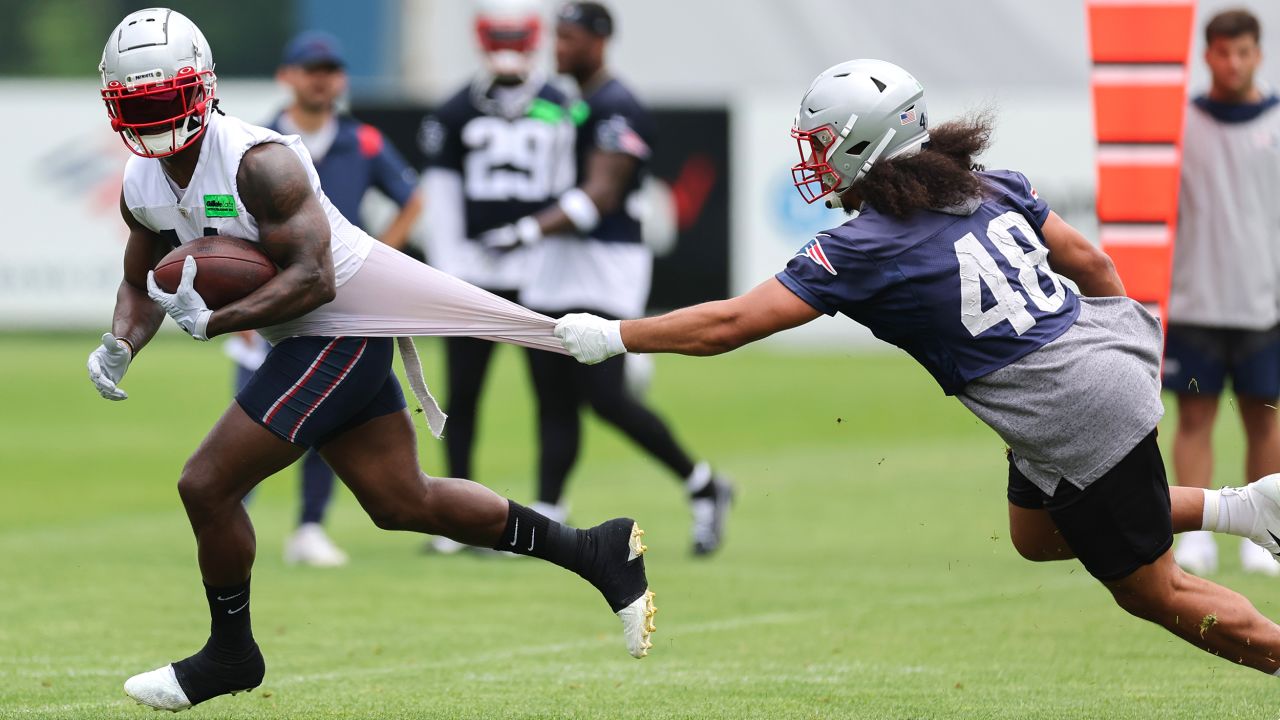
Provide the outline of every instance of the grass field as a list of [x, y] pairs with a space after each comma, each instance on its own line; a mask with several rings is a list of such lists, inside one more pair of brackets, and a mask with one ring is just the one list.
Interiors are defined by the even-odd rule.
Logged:
[[[283, 718], [1276, 718], [1280, 713], [1278, 681], [1210, 657], [1121, 612], [1075, 562], [1034, 565], [1018, 558], [1006, 538], [1003, 445], [902, 355], [794, 356], [756, 350], [714, 359], [660, 358], [652, 397], [687, 443], [733, 476], [741, 489], [726, 549], [710, 562], [688, 557], [688, 520], [677, 484], [605, 427], [592, 424], [571, 488], [572, 518], [580, 525], [630, 513], [648, 530], [650, 575], [661, 609], [652, 657], [638, 663], [626, 655], [613, 617], [591, 587], [557, 568], [527, 559], [421, 556], [419, 537], [377, 531], [344, 490], [334, 505], [330, 532], [354, 558], [346, 569], [316, 570], [285, 567], [279, 556], [295, 512], [296, 477], [291, 471], [266, 482], [250, 507], [260, 537], [252, 617], [269, 666], [265, 684], [252, 694], [210, 701], [186, 717]], [[132, 395], [124, 404], [101, 401], [86, 379], [82, 363], [96, 336], [0, 335], [0, 718], [152, 718], [122, 695], [124, 678], [189, 653], [204, 641], [208, 622], [190, 535], [174, 486], [182, 462], [229, 399], [230, 367], [216, 348], [168, 335], [144, 352], [123, 385]], [[532, 410], [519, 353], [504, 351], [485, 402], [478, 476], [497, 490], [524, 501], [532, 495]], [[1240, 574], [1234, 542], [1223, 541], [1222, 582], [1247, 594], [1268, 615], [1280, 618], [1280, 581]], [[1220, 428], [1219, 480], [1236, 483], [1240, 470], [1240, 432], [1228, 419]], [[421, 441], [430, 471], [440, 471], [442, 448], [428, 438]]]

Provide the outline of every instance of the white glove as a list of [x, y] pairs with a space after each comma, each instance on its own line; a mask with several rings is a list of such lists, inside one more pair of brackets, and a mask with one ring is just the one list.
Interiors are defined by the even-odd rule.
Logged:
[[167, 293], [158, 287], [154, 279], [154, 271], [148, 271], [147, 282], [149, 296], [173, 318], [181, 328], [198, 341], [208, 341], [206, 333], [208, 321], [213, 313], [193, 286], [197, 270], [195, 258], [187, 255], [184, 263], [179, 285], [175, 293]]
[[523, 245], [533, 245], [540, 241], [543, 236], [540, 225], [533, 216], [525, 216], [514, 223], [498, 227], [480, 234], [478, 239], [485, 248], [492, 251], [505, 252]]
[[117, 401], [127, 399], [128, 394], [117, 386], [125, 374], [132, 358], [132, 353], [127, 344], [117, 339], [111, 332], [102, 335], [101, 345], [90, 353], [87, 363], [89, 377], [103, 398]]
[[564, 348], [578, 361], [585, 364], [597, 364], [611, 357], [627, 352], [620, 336], [620, 320], [608, 320], [594, 315], [583, 313], [572, 313], [564, 316], [557, 321], [554, 331], [555, 336], [562, 341]]

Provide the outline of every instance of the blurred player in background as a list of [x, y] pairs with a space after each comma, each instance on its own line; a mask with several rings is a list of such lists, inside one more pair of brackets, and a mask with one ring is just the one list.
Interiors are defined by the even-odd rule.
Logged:
[[[338, 112], [337, 103], [347, 88], [346, 63], [338, 40], [326, 33], [312, 31], [300, 34], [287, 45], [276, 77], [293, 92], [293, 101], [266, 127], [285, 135], [297, 135], [310, 154], [327, 196], [341, 214], [362, 228], [360, 205], [369, 188], [376, 188], [401, 208], [379, 239], [391, 247], [404, 250], [422, 206], [415, 173], [377, 129]], [[322, 567], [345, 565], [348, 556], [332, 542], [322, 527], [333, 492], [336, 476], [314, 448], [307, 453], [302, 462], [301, 507], [297, 528], [284, 547], [284, 562]], [[223, 347], [237, 363], [237, 392], [244, 387], [265, 358], [269, 346], [258, 333], [246, 332], [230, 337]]]
[[[913, 356], [941, 386], [999, 434], [1009, 448], [1008, 491], [1011, 539], [1019, 553], [1034, 561], [1077, 557], [1121, 607], [1216, 655], [1271, 674], [1280, 671], [1280, 629], [1237, 593], [1182, 571], [1172, 558], [1172, 532], [1203, 529], [1241, 535], [1280, 555], [1280, 475], [1217, 492], [1168, 486], [1154, 430], [1163, 412], [1157, 378], [1162, 337], [1158, 321], [1128, 297], [1109, 258], [1047, 207], [1024, 175], [1010, 170], [982, 171], [973, 161], [990, 142], [991, 119], [980, 115], [930, 128], [922, 85], [910, 74], [886, 61], [854, 60], [831, 67], [816, 78], [802, 99], [792, 130], [801, 154], [792, 172], [802, 196], [861, 214], [809, 241], [778, 275], [738, 298], [699, 305], [654, 318], [612, 321], [588, 315], [567, 315], [556, 327], [568, 350], [587, 363], [628, 351], [719, 354], [826, 314], [842, 313]], [[946, 474], [918, 479], [923, 492], [945, 492]], [[1082, 295], [1060, 280], [1059, 273], [1077, 283]]]
[[[1226, 379], [1230, 376], [1246, 435], [1245, 481], [1280, 472], [1280, 423], [1275, 406], [1280, 395], [1280, 201], [1280, 98], [1256, 85], [1255, 74], [1261, 62], [1259, 22], [1245, 10], [1230, 10], [1214, 16], [1205, 28], [1205, 59], [1213, 80], [1208, 94], [1193, 98], [1186, 111], [1177, 235], [1174, 253], [1163, 383], [1177, 396], [1178, 420], [1173, 446], [1174, 476], [1180, 486], [1211, 488], [1214, 463], [1212, 433]], [[1217, 544], [1208, 532], [1191, 532], [1180, 537], [1174, 555], [1181, 567], [1200, 574], [1214, 573], [1218, 565]], [[1280, 567], [1257, 544], [1241, 541], [1241, 562], [1246, 571], [1280, 575]]]
[[[636, 658], [647, 654], [655, 609], [645, 576], [641, 532], [632, 519], [618, 518], [585, 531], [571, 528], [509, 501], [468, 480], [427, 477], [418, 466], [416, 433], [391, 364], [394, 338], [375, 334], [386, 303], [421, 304], [485, 337], [485, 319], [519, 307], [411, 259], [379, 243], [343, 218], [324, 193], [309, 155], [298, 139], [248, 124], [218, 111], [213, 56], [201, 31], [183, 15], [160, 7], [131, 13], [110, 33], [101, 60], [102, 92], [112, 126], [133, 154], [125, 168], [120, 210], [129, 232], [112, 326], [87, 361], [89, 378], [104, 399], [127, 399], [119, 385], [130, 364], [157, 331], [166, 313], [195, 340], [256, 328], [272, 342], [272, 350], [184, 467], [177, 486], [194, 532], [211, 623], [208, 643], [192, 656], [128, 679], [124, 691], [139, 702], [161, 709], [180, 710], [214, 697], [257, 687], [265, 675], [265, 662], [250, 625], [250, 577], [256, 549], [253, 529], [241, 500], [256, 484], [293, 463], [316, 446], [379, 527], [446, 535], [459, 541], [541, 558], [572, 570], [594, 585], [622, 621], [628, 650]], [[173, 248], [207, 235], [226, 235], [257, 243], [279, 268], [278, 275], [240, 300], [211, 310], [194, 287], [198, 266], [188, 255], [176, 292], [160, 290], [150, 269]], [[376, 336], [307, 334], [320, 320], [332, 327], [344, 318]]]
[[[528, 270], [528, 248], [514, 247], [498, 253], [486, 248], [480, 239], [493, 230], [516, 222], [535, 223], [528, 215], [543, 208], [574, 185], [574, 128], [568, 98], [537, 71], [535, 55], [542, 29], [540, 0], [483, 0], [476, 5], [475, 32], [484, 63], [483, 69], [423, 122], [418, 138], [426, 159], [423, 185], [428, 198], [429, 256], [433, 266], [514, 302]], [[469, 337], [446, 338], [450, 429], [445, 438], [450, 476], [471, 478], [478, 403], [496, 343]], [[450, 554], [465, 546], [440, 536], [430, 543], [434, 550]], [[552, 505], [534, 504], [535, 511], [563, 520]]]
[[[607, 8], [596, 2], [570, 2], [559, 11], [556, 29], [557, 70], [572, 77], [582, 94], [586, 116], [578, 131], [576, 147], [578, 186], [561, 194], [556, 204], [489, 233], [483, 241], [495, 250], [535, 245], [528, 278], [519, 296], [522, 304], [550, 315], [585, 310], [617, 319], [642, 315], [650, 289], [653, 255], [642, 241], [640, 224], [628, 205], [642, 184], [654, 131], [651, 118], [631, 92], [604, 67], [605, 47], [615, 27]], [[578, 456], [581, 434], [581, 407], [588, 404], [602, 419], [618, 428], [684, 482], [693, 516], [693, 553], [704, 556], [720, 546], [733, 488], [704, 462], [695, 463], [663, 421], [628, 390], [623, 358], [584, 368], [568, 358], [535, 352], [530, 358], [538, 400], [540, 436], [539, 505], [553, 517], [564, 517], [562, 499], [566, 480]], [[572, 237], [550, 237], [569, 232]]]

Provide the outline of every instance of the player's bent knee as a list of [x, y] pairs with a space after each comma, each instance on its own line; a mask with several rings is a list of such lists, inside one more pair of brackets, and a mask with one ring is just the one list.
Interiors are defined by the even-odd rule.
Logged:
[[199, 464], [193, 456], [184, 467], [177, 484], [177, 489], [185, 507], [190, 508], [199, 508], [210, 507], [219, 501], [218, 493], [214, 493], [214, 484], [213, 479], [207, 471], [202, 470]]
[[1173, 573], [1161, 574], [1153, 577], [1150, 573], [1143, 573], [1143, 577], [1136, 577], [1142, 570], [1122, 580], [1107, 584], [1116, 602], [1123, 610], [1136, 617], [1163, 624], [1167, 620], [1179, 594], [1187, 590], [1187, 576], [1175, 567]]

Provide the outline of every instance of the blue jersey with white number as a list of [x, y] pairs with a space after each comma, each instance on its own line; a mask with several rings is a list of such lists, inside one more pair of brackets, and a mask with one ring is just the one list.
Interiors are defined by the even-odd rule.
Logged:
[[840, 227], [816, 235], [777, 276], [780, 282], [817, 310], [829, 315], [839, 312], [868, 327], [878, 338], [904, 349], [932, 374], [947, 394], [957, 394], [967, 383], [1008, 365], [1059, 337], [1073, 324], [1079, 312], [1079, 298], [1049, 267], [1041, 228], [1050, 210], [1020, 173], [1010, 171], [978, 172], [987, 190], [977, 207], [952, 212], [919, 211], [903, 221], [870, 208]]
[[515, 221], [545, 208], [574, 184], [574, 154], [575, 126], [568, 98], [551, 84], [542, 83], [530, 97], [523, 113], [516, 117], [502, 117], [477, 106], [472, 85], [464, 87], [424, 120], [419, 133], [419, 142], [426, 158], [426, 169], [439, 168], [459, 172], [463, 185], [466, 238], [473, 240], [486, 231]]

